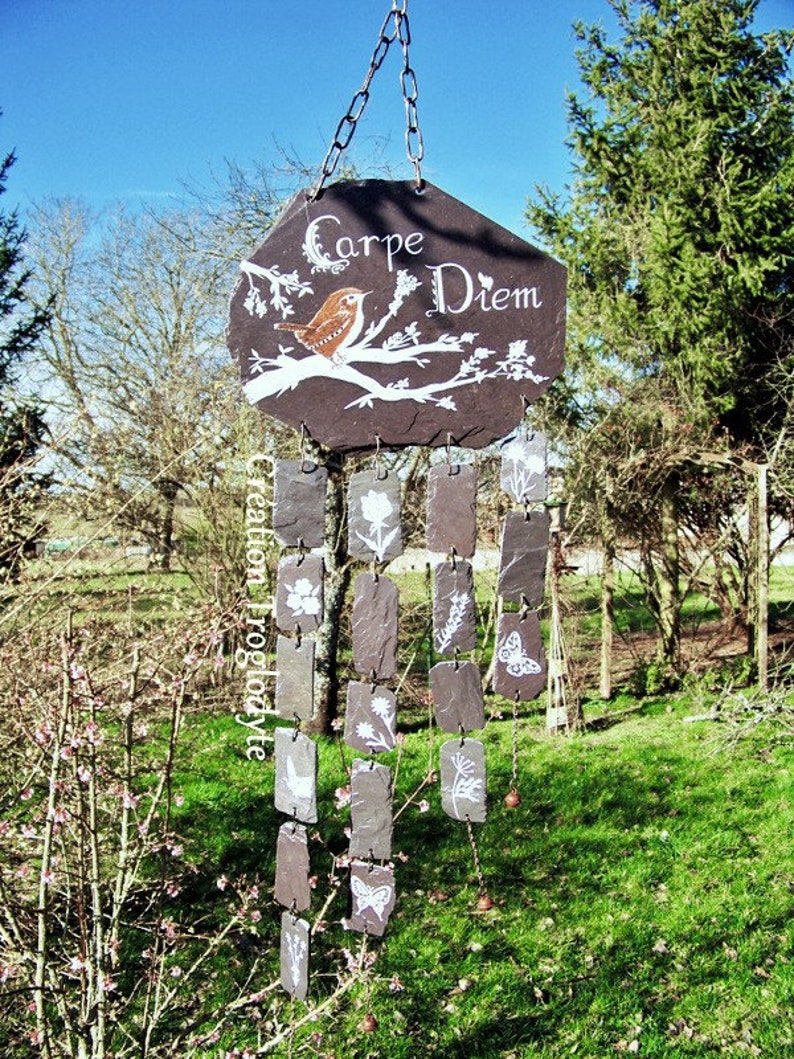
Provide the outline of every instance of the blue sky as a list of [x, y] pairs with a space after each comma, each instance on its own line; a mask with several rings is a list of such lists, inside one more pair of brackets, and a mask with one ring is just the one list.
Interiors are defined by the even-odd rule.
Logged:
[[[226, 158], [246, 167], [257, 161], [279, 163], [282, 151], [297, 156], [306, 166], [319, 167], [333, 132], [364, 77], [388, 0], [0, 0], [0, 150], [16, 149], [19, 161], [12, 171], [3, 208], [53, 196], [78, 196], [98, 207], [119, 199], [164, 199], [179, 194], [184, 181], [210, 184], [210, 173], [223, 173]], [[411, 58], [419, 86], [419, 117], [425, 143], [424, 176], [505, 226], [523, 234], [523, 203], [537, 182], [561, 191], [567, 175], [564, 94], [578, 84], [571, 25], [576, 18], [612, 24], [605, 0], [410, 0]], [[402, 180], [412, 175], [403, 146], [404, 117], [399, 85], [401, 55], [394, 45], [373, 82], [371, 100], [353, 141], [358, 160], [383, 150]], [[756, 27], [760, 30], [794, 23], [794, 0], [762, 0]]]

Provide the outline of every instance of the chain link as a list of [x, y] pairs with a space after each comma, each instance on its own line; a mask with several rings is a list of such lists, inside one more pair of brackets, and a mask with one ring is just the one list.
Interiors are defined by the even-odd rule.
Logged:
[[475, 869], [478, 882], [478, 891], [480, 896], [486, 895], [487, 891], [484, 876], [482, 869], [478, 850], [470, 818], [466, 815], [465, 820], [469, 842], [472, 850]]
[[401, 89], [405, 107], [406, 121], [405, 141], [408, 158], [413, 165], [418, 190], [422, 188], [421, 163], [424, 156], [423, 138], [419, 127], [417, 106], [418, 90], [416, 75], [410, 64], [409, 51], [411, 34], [407, 11], [408, 0], [392, 0], [392, 6], [381, 26], [378, 39], [370, 61], [368, 72], [361, 87], [353, 96], [346, 112], [338, 124], [331, 144], [322, 163], [320, 177], [309, 198], [315, 200], [335, 171], [342, 154], [350, 144], [357, 125], [369, 100], [371, 80], [382, 64], [393, 41], [399, 40], [403, 55], [403, 66], [400, 76]]

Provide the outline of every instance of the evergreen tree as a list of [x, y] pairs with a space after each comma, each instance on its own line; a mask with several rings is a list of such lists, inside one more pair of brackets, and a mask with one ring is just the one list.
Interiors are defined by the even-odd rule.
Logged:
[[[26, 290], [30, 274], [23, 265], [25, 234], [15, 211], [7, 214], [0, 211], [0, 579], [6, 580], [16, 573], [23, 553], [37, 531], [37, 505], [47, 479], [32, 469], [37, 453], [45, 438], [46, 430], [42, 409], [20, 398], [15, 392], [19, 369], [25, 356], [33, 350], [47, 322], [47, 313], [31, 306]], [[16, 158], [11, 152], [0, 164], [0, 194], [5, 193], [8, 173]]]
[[[676, 552], [677, 520], [694, 455], [707, 448], [747, 444], [760, 453], [767, 437], [786, 421], [787, 404], [780, 387], [770, 383], [779, 365], [794, 366], [794, 97], [787, 65], [794, 33], [779, 30], [759, 37], [751, 29], [758, 0], [608, 0], [617, 20], [619, 39], [613, 43], [601, 26], [575, 25], [583, 92], [568, 96], [569, 142], [573, 155], [573, 180], [566, 198], [540, 188], [527, 217], [569, 269], [569, 369], [549, 408], [568, 426], [570, 451], [580, 453], [582, 466], [573, 466], [574, 479], [587, 482], [590, 502], [602, 505], [591, 521], [603, 524], [604, 498], [612, 488], [609, 514], [630, 530], [632, 510], [655, 539], [643, 559], [652, 576], [664, 658], [676, 660], [680, 603]], [[598, 446], [576, 444], [576, 429], [598, 429]], [[614, 495], [615, 481], [622, 482], [622, 495]]]

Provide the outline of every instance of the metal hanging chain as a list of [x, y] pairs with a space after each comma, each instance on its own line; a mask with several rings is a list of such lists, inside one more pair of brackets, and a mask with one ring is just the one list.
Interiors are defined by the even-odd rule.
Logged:
[[[424, 154], [423, 138], [419, 127], [417, 106], [418, 90], [416, 76], [410, 64], [409, 51], [411, 35], [407, 9], [408, 0], [392, 0], [392, 7], [382, 24], [366, 77], [361, 87], [353, 96], [346, 113], [339, 122], [331, 144], [321, 166], [321, 175], [309, 198], [314, 201], [333, 174], [344, 151], [350, 143], [358, 122], [369, 100], [370, 86], [375, 73], [381, 66], [392, 43], [399, 39], [403, 54], [403, 66], [400, 76], [401, 88], [405, 107], [406, 121], [405, 141], [408, 158], [414, 167], [417, 190], [422, 189], [421, 164]], [[393, 27], [389, 33], [390, 22]]]

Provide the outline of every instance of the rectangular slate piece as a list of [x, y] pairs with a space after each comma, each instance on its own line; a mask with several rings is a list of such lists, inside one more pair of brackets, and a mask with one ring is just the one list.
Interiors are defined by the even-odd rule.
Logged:
[[307, 637], [299, 639], [279, 635], [277, 639], [276, 663], [275, 706], [280, 717], [290, 720], [311, 720], [313, 713], [315, 641]]
[[353, 663], [357, 672], [368, 679], [381, 681], [390, 679], [397, 672], [398, 591], [393, 582], [383, 575], [362, 573], [355, 578], [352, 612], [352, 643]]
[[496, 693], [512, 700], [527, 701], [533, 699], [545, 688], [547, 672], [545, 654], [541, 638], [538, 613], [530, 612], [525, 614], [507, 613], [500, 616], [497, 627], [496, 650], [493, 684], [493, 688]]
[[519, 504], [543, 501], [547, 498], [547, 445], [545, 436], [535, 431], [531, 436], [516, 437], [505, 444], [501, 452], [500, 482], [502, 489], [506, 492]]
[[279, 459], [274, 461], [274, 489], [273, 530], [277, 541], [284, 546], [322, 547], [325, 534], [325, 509], [327, 470], [308, 461]]
[[276, 901], [295, 912], [306, 911], [310, 905], [310, 863], [306, 828], [301, 824], [285, 822], [279, 829], [276, 852], [276, 865], [274, 895]]
[[444, 732], [454, 732], [478, 730], [484, 726], [484, 704], [480, 670], [476, 664], [470, 661], [458, 662], [447, 661], [435, 664], [430, 671], [430, 688], [436, 722]]
[[308, 823], [317, 822], [317, 802], [316, 798], [317, 776], [317, 748], [315, 743], [304, 734], [285, 727], [276, 728], [274, 735], [275, 781], [274, 803], [278, 810], [298, 820]]
[[389, 917], [395, 905], [395, 885], [393, 868], [353, 862], [350, 868], [351, 916], [345, 923], [346, 928], [379, 937], [383, 935]]
[[539, 606], [543, 600], [549, 537], [549, 516], [546, 510], [534, 510], [525, 514], [520, 512], [510, 512], [506, 515], [503, 526], [497, 591], [502, 598], [508, 601], [521, 603], [532, 608]]
[[351, 857], [387, 859], [391, 856], [393, 822], [392, 813], [391, 768], [371, 761], [355, 759], [352, 764], [351, 781], [351, 830], [349, 852]]
[[308, 554], [290, 555], [281, 557], [278, 566], [275, 605], [275, 619], [277, 627], [284, 632], [312, 632], [320, 627], [323, 616], [323, 561], [320, 556]]
[[286, 911], [281, 916], [280, 968], [280, 980], [282, 988], [291, 996], [300, 1000], [305, 1000], [308, 990], [310, 935], [309, 924], [305, 921], [294, 917], [291, 912]]
[[486, 818], [486, 794], [484, 746], [480, 741], [468, 739], [458, 739], [445, 742], [440, 750], [441, 795], [443, 811], [452, 818], [461, 821], [484, 822]]
[[476, 467], [470, 464], [432, 466], [428, 471], [427, 486], [427, 549], [432, 552], [452, 553], [465, 558], [473, 556], [476, 548]]
[[377, 474], [370, 469], [351, 475], [348, 490], [348, 552], [352, 557], [368, 561], [386, 562], [402, 554], [401, 515], [401, 494], [399, 478], [384, 472]]
[[350, 680], [347, 691], [347, 706], [345, 718], [344, 741], [358, 751], [375, 753], [394, 749], [396, 738], [396, 698], [393, 692], [386, 687]]
[[433, 625], [435, 650], [442, 655], [451, 655], [458, 651], [467, 652], [476, 648], [476, 626], [474, 606], [474, 584], [471, 564], [464, 560], [439, 564], [435, 570], [433, 594]]

